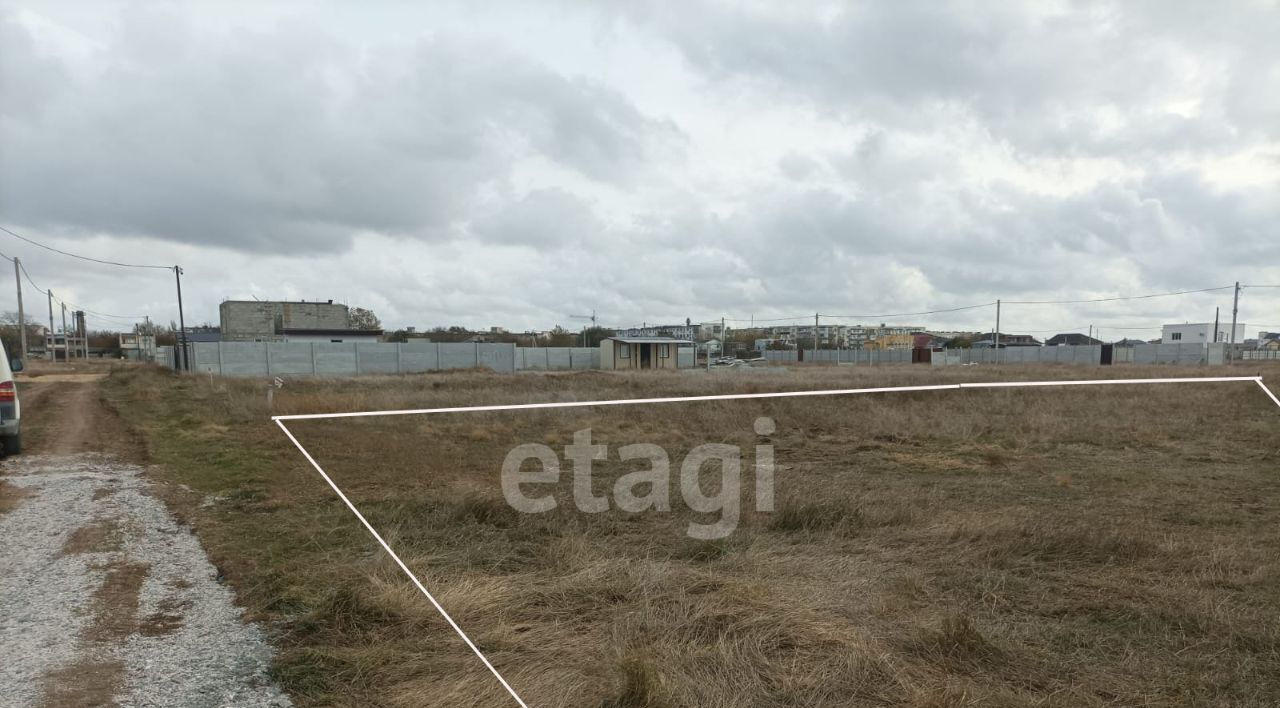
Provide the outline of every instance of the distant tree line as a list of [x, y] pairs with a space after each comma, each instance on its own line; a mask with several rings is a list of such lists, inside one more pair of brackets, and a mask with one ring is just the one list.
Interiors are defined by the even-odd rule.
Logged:
[[559, 326], [545, 334], [515, 333], [502, 331], [472, 330], [463, 326], [438, 326], [428, 330], [411, 332], [403, 328], [387, 333], [385, 339], [389, 342], [404, 342], [422, 338], [441, 343], [479, 341], [501, 343], [510, 343], [525, 347], [538, 346], [565, 347], [584, 346], [595, 347], [604, 339], [615, 335], [614, 330], [602, 327], [591, 327], [581, 331], [571, 331]]

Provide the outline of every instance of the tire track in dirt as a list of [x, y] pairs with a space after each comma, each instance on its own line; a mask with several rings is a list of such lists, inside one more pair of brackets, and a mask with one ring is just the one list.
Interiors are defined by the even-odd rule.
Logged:
[[96, 380], [35, 380], [21, 383], [23, 426], [29, 454], [4, 462], [0, 500], [17, 500], [8, 513], [0, 514], [0, 536], [12, 540], [0, 553], [0, 665], [12, 669], [0, 675], [0, 694], [20, 706], [220, 705], [287, 706], [290, 702], [264, 678], [270, 651], [256, 627], [242, 623], [229, 590], [214, 582], [215, 572], [195, 537], [175, 522], [131, 460], [142, 461], [141, 446], [112, 409], [104, 404]]

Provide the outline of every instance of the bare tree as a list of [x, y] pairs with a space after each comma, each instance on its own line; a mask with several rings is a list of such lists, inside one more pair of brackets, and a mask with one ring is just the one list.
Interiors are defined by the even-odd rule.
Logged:
[[558, 325], [550, 332], [548, 339], [547, 346], [556, 347], [574, 346], [578, 337], [578, 335], [565, 329]]
[[[0, 312], [0, 339], [3, 343], [6, 352], [13, 356], [17, 356], [21, 347], [21, 327], [17, 311]], [[43, 333], [42, 327], [36, 319], [28, 316], [25, 324], [27, 332], [28, 346], [44, 346], [38, 344], [41, 340]]]
[[349, 325], [351, 329], [360, 330], [382, 330], [381, 322], [374, 312], [368, 309], [359, 307], [353, 307], [349, 313]]

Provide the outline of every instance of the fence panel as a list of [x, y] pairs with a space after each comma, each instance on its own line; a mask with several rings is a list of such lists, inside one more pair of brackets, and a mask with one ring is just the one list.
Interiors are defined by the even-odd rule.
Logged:
[[354, 366], [350, 373], [371, 374], [392, 374], [399, 373], [399, 359], [396, 345], [390, 344], [369, 342], [355, 344], [359, 366], [358, 372]]
[[266, 343], [265, 348], [269, 356], [270, 368], [267, 374], [273, 376], [290, 375], [310, 375], [314, 373], [312, 356], [313, 350], [311, 343], [294, 343], [283, 342], [279, 343]]
[[599, 368], [599, 352], [598, 348], [582, 347], [519, 347], [514, 350], [513, 359], [515, 370], [543, 371], [548, 370], [582, 370]]
[[399, 369], [401, 373], [417, 373], [440, 370], [439, 355], [439, 345], [435, 343], [398, 344]]
[[511, 373], [515, 371], [515, 344], [491, 343], [478, 343], [476, 352], [477, 366], [491, 369], [498, 372]]
[[356, 373], [357, 351], [358, 343], [313, 343], [316, 375], [323, 376], [341, 376]]

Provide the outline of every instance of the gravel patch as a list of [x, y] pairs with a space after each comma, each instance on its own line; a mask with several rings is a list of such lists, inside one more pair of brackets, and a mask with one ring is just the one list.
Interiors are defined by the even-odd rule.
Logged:
[[[265, 676], [273, 652], [257, 626], [243, 621], [230, 589], [222, 585], [194, 534], [178, 524], [159, 500], [150, 494], [140, 468], [94, 454], [65, 457], [22, 457], [4, 462], [6, 482], [29, 493], [15, 509], [0, 515], [0, 694], [5, 705], [38, 706], [47, 694], [50, 682], [77, 676], [77, 666], [119, 666], [118, 675], [103, 688], [118, 706], [235, 706], [284, 707], [292, 704]], [[119, 578], [121, 567], [145, 572], [140, 582], [122, 583], [122, 591], [104, 599], [104, 585], [114, 571]], [[90, 526], [110, 529], [108, 533], [73, 533]]]

